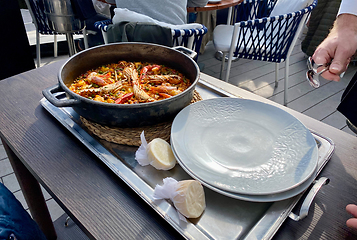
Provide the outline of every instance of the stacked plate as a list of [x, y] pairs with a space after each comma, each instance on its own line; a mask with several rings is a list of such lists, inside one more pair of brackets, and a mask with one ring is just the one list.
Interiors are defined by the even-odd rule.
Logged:
[[176, 116], [173, 122], [171, 132], [171, 146], [179, 164], [190, 176], [199, 181], [205, 186], [217, 192], [230, 197], [248, 201], [263, 202], [278, 201], [292, 197], [304, 191], [314, 180], [316, 176], [318, 160], [318, 150], [316, 142], [309, 130], [297, 119], [283, 110], [274, 106], [251, 100], [235, 98], [216, 98], [197, 102], [186, 107]]

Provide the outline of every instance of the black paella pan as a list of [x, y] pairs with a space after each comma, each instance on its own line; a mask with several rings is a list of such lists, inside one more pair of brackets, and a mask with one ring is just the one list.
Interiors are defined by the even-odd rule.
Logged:
[[[196, 63], [193, 59], [196, 55], [196, 53], [188, 49], [180, 47], [178, 50], [160, 45], [143, 43], [114, 43], [95, 47], [79, 52], [68, 59], [60, 69], [58, 75], [58, 84], [42, 91], [47, 100], [57, 107], [72, 107], [78, 114], [87, 119], [104, 125], [122, 127], [134, 127], [151, 125], [171, 120], [182, 109], [189, 104], [193, 97], [195, 87], [199, 79], [199, 69]], [[182, 73], [191, 81], [192, 85], [187, 89], [181, 93], [172, 97], [163, 100], [152, 102], [136, 104], [115, 104], [99, 102], [85, 98], [73, 92], [67, 87], [81, 74], [89, 70], [105, 64], [113, 63], [119, 61], [135, 61], [148, 62], [166, 65]], [[57, 98], [58, 92], [65, 92], [67, 96], [66, 100]]]

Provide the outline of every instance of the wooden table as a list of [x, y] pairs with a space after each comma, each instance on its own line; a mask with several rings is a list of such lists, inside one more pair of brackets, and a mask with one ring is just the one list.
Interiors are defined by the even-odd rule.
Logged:
[[206, 6], [202, 7], [191, 7], [187, 8], [187, 12], [197, 12], [210, 11], [223, 9], [227, 8], [232, 7], [239, 4], [240, 3], [244, 1], [242, 0], [223, 0], [217, 3], [208, 3]]
[[[41, 184], [87, 235], [92, 239], [177, 239], [181, 238], [177, 232], [121, 180], [50, 114], [38, 103], [42, 98], [42, 90], [57, 83], [57, 73], [63, 62], [59, 62], [24, 73], [0, 81], [0, 135], [11, 161], [20, 180], [22, 189], [30, 206], [32, 215], [46, 231], [48, 238], [54, 239], [55, 235], [49, 223], [43, 198], [37, 182]], [[208, 82], [235, 95], [268, 103], [274, 105], [287, 111], [299, 119], [309, 128], [333, 140], [336, 145], [335, 153], [323, 171], [321, 175], [330, 178], [331, 182], [322, 188], [317, 195], [307, 218], [299, 222], [286, 220], [273, 239], [356, 239], [356, 232], [350, 230], [345, 226], [345, 222], [350, 216], [345, 211], [345, 206], [350, 203], [357, 203], [357, 160], [357, 138], [309, 117], [205, 74], [201, 74], [203, 80]]]

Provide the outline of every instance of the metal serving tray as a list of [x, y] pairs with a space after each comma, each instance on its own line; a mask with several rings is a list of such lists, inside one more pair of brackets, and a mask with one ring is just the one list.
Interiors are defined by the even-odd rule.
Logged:
[[[168, 171], [159, 171], [150, 166], [141, 167], [134, 158], [137, 147], [126, 146], [108, 142], [99, 138], [84, 130], [78, 114], [71, 108], [56, 108], [44, 98], [39, 102], [48, 111], [104, 163], [142, 198], [186, 239], [271, 239], [281, 225], [290, 214], [291, 219], [298, 220], [307, 215], [309, 205], [319, 188], [327, 181], [322, 177], [312, 189], [302, 205], [300, 215], [293, 214], [292, 210], [302, 197], [304, 193], [283, 201], [262, 203], [243, 201], [224, 196], [205, 187], [206, 208], [202, 216], [197, 219], [191, 219], [187, 222], [181, 221], [174, 207], [167, 200], [154, 200], [153, 195], [154, 189], [157, 184], [162, 184], [162, 180], [167, 177], [172, 177], [177, 180], [192, 179], [179, 165]], [[332, 155], [334, 150], [334, 144], [331, 140], [312, 132], [318, 144], [319, 151], [318, 174], [321, 171]], [[196, 89], [204, 99], [220, 97], [236, 97], [205, 82], [199, 81]]]

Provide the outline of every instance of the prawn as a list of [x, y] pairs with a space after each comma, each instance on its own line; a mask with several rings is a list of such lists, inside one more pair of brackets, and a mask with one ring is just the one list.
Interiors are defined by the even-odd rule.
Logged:
[[177, 87], [169, 86], [159, 85], [161, 86], [153, 86], [149, 89], [154, 93], [159, 93], [159, 95], [161, 95], [160, 93], [163, 93], [168, 94], [172, 96], [174, 96], [182, 92], [182, 91], [177, 89]]
[[158, 72], [160, 70], [160, 66], [158, 65], [148, 65], [144, 67], [143, 67], [140, 72], [140, 79], [141, 81], [143, 77], [146, 76], [147, 72], [149, 71]]
[[177, 75], [144, 75], [146, 76], [142, 76], [142, 80], [147, 81], [149, 82], [147, 83], [161, 83], [168, 82], [172, 84], [178, 84], [182, 82], [183, 80], [183, 78], [181, 76]]
[[92, 95], [94, 94], [103, 95], [101, 94], [115, 93], [119, 91], [122, 86], [122, 82], [120, 81], [117, 82], [112, 84], [108, 84], [104, 86], [99, 88], [85, 89], [79, 91], [78, 94], [82, 96]]
[[130, 67], [125, 67], [123, 72], [127, 79], [130, 80], [131, 80], [133, 87], [133, 92], [135, 97], [141, 100], [154, 101], [154, 99], [149, 96], [144, 90], [142, 90], [139, 83], [138, 74], [137, 70], [133, 67], [133, 65], [128, 66]]
[[113, 83], [113, 81], [112, 80], [108, 78], [106, 79], [97, 73], [95, 72], [91, 72], [88, 76], [87, 78], [90, 82], [99, 86], [103, 86]]

